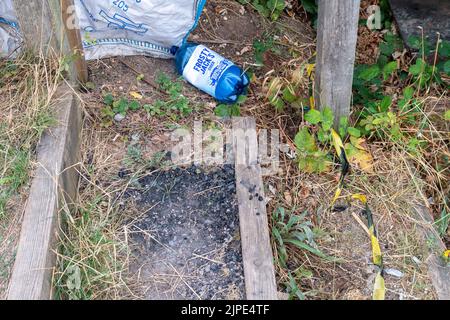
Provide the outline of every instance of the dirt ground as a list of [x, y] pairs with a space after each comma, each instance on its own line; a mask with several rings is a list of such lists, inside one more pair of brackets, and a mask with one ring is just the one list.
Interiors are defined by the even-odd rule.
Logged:
[[238, 210], [235, 192], [236, 188], [233, 167], [227, 166], [206, 172], [198, 166], [185, 169], [179, 168], [162, 171], [158, 170], [139, 179], [140, 188], [136, 187], [127, 190], [124, 199], [132, 199], [138, 211], [143, 212], [142, 216], [130, 226], [130, 230], [133, 254], [137, 259], [130, 265], [130, 272], [138, 275], [138, 281], [148, 288], [144, 294], [147, 299], [201, 299], [205, 300], [220, 299], [243, 299], [245, 295], [242, 259], [239, 232]]
[[[183, 85], [183, 95], [189, 98], [194, 110], [190, 115], [177, 121], [167, 118], [150, 117], [142, 110], [127, 114], [126, 118], [107, 127], [102, 126], [101, 115], [104, 93], [111, 92], [118, 96], [128, 96], [133, 90], [143, 95], [142, 103], [151, 103], [160, 97], [153, 84], [161, 71], [176, 80], [173, 61], [141, 57], [123, 57], [90, 62], [89, 67], [94, 89], [81, 95], [86, 115], [84, 131], [82, 181], [80, 187], [81, 199], [89, 199], [93, 189], [100, 190], [110, 199], [112, 194], [126, 190], [121, 171], [127, 158], [130, 144], [140, 147], [142, 159], [151, 160], [158, 152], [171, 149], [170, 134], [174, 128], [185, 126], [192, 127], [193, 121], [202, 118], [205, 126], [218, 125], [213, 113], [216, 101], [187, 84]], [[296, 164], [284, 153], [280, 175], [265, 177], [266, 192], [271, 198], [268, 207], [269, 216], [278, 207], [293, 208], [293, 215], [308, 211], [308, 218], [320, 232], [319, 246], [324, 252], [338, 259], [330, 262], [289, 246], [288, 270], [277, 265], [277, 279], [280, 291], [287, 292], [288, 271], [295, 275], [301, 289], [308, 299], [371, 299], [375, 269], [371, 262], [370, 239], [353, 214], [359, 216], [361, 208], [354, 206], [342, 212], [332, 212], [330, 206], [339, 174], [338, 169], [320, 176], [300, 173]], [[242, 115], [255, 116], [259, 129], [270, 128], [280, 129], [284, 143], [291, 144], [302, 120], [302, 110], [289, 109], [277, 113], [266, 100], [265, 84], [270, 75], [284, 73], [310, 61], [314, 54], [314, 32], [305, 16], [283, 17], [277, 22], [269, 23], [249, 8], [245, 8], [233, 1], [210, 1], [196, 31], [190, 39], [206, 45], [254, 73], [247, 102], [241, 108]], [[374, 173], [356, 172], [349, 177], [347, 189], [372, 191], [369, 201], [378, 231], [386, 266], [392, 272], [386, 275], [387, 299], [434, 299], [435, 295], [426, 271], [426, 244], [420, 243], [415, 235], [416, 222], [411, 213], [413, 204], [423, 201], [416, 191], [416, 178], [407, 173], [407, 166], [397, 154], [387, 155], [381, 152], [381, 146], [373, 145], [371, 150], [375, 159]], [[181, 248], [188, 246], [181, 262], [192, 253], [204, 256], [210, 250], [217, 250], [226, 238], [234, 237], [232, 242], [225, 241], [225, 256], [206, 256], [210, 260], [234, 264], [210, 286], [192, 281], [190, 277], [202, 276], [201, 272], [217, 272], [208, 261], [196, 260], [194, 265], [185, 264], [176, 270], [169, 266], [157, 265], [157, 273], [168, 273], [174, 282], [166, 281], [165, 286], [176, 285], [181, 291], [175, 295], [169, 290], [171, 297], [184, 297], [195, 292], [202, 298], [231, 298], [227, 293], [234, 292], [233, 298], [242, 297], [242, 270], [237, 257], [235, 217], [213, 227], [230, 229], [199, 251], [200, 245], [184, 241], [184, 231], [178, 232], [177, 222], [189, 224], [188, 217], [173, 213], [174, 225], [165, 228], [167, 222], [152, 218], [151, 211], [136, 226], [150, 231], [162, 232], [165, 246], [172, 241], [174, 246]], [[164, 258], [167, 253], [161, 248], [155, 251], [154, 242], [142, 233], [125, 242], [139, 244], [124, 258], [125, 266], [119, 275], [126, 289], [116, 290], [112, 297], [154, 298], [146, 289], [150, 289], [156, 261], [152, 257]], [[255, 66], [253, 42], [265, 38], [267, 34], [274, 36], [277, 52], [269, 50], [263, 55], [264, 67]], [[372, 56], [375, 49], [370, 42], [358, 44], [358, 60], [368, 63], [367, 56]], [[119, 207], [120, 214], [125, 216], [117, 229], [125, 227], [140, 214], [134, 209]], [[135, 201], [144, 211], [162, 195], [157, 191]], [[233, 206], [231, 197], [214, 205], [221, 206], [219, 211]], [[198, 225], [204, 238], [210, 232], [205, 219], [202, 225]], [[192, 180], [183, 180], [190, 192], [200, 192], [199, 186], [189, 186]], [[302, 97], [308, 98], [308, 83], [305, 75]], [[232, 280], [236, 288], [225, 293], [220, 293]], [[153, 178], [139, 173], [146, 185]], [[91, 294], [91, 298], [104, 297], [105, 291]], [[150, 84], [135, 78], [142, 73]], [[106, 205], [108, 213], [115, 212], [111, 205]], [[273, 242], [275, 259], [278, 255], [277, 246]], [[227, 252], [237, 259], [226, 260]], [[135, 163], [130, 171], [140, 172]], [[200, 236], [187, 235], [194, 242]], [[133, 276], [137, 271], [140, 275], [140, 280]], [[192, 274], [194, 267], [201, 274]], [[213, 179], [216, 186], [222, 180]], [[168, 186], [165, 179], [160, 186]], [[166, 211], [171, 208], [163, 206], [161, 210]], [[128, 235], [120, 234], [121, 240]]]

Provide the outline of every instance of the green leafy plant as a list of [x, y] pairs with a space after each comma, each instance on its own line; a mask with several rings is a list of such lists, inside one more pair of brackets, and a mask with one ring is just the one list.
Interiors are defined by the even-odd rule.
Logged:
[[243, 95], [241, 95], [238, 99], [238, 101], [234, 104], [221, 104], [217, 105], [214, 111], [215, 111], [216, 116], [221, 117], [227, 117], [240, 116], [241, 114], [240, 109], [241, 105], [243, 105], [247, 99], [247, 96]]
[[443, 208], [440, 215], [439, 219], [435, 221], [435, 225], [438, 232], [441, 237], [444, 237], [446, 234], [450, 224], [450, 213], [447, 213], [446, 209], [444, 208]]
[[260, 39], [255, 39], [253, 43], [253, 47], [255, 62], [256, 65], [260, 67], [264, 66], [264, 54], [269, 51], [270, 51], [276, 54], [280, 54], [280, 50], [279, 49], [276, 45], [273, 36], [265, 35]]
[[167, 98], [163, 100], [159, 99], [151, 105], [145, 105], [144, 108], [147, 112], [149, 116], [159, 116], [168, 115], [174, 120], [187, 116], [193, 112], [193, 109], [189, 103], [189, 99], [182, 94], [183, 86], [182, 80], [178, 79], [174, 81], [165, 74], [161, 73], [158, 77], [156, 81], [162, 91], [163, 91], [167, 94]]
[[287, 267], [288, 256], [287, 252], [286, 245], [291, 245], [301, 250], [305, 250], [318, 256], [325, 259], [329, 259], [331, 258], [319, 250], [315, 240], [318, 234], [317, 230], [314, 230], [312, 223], [306, 219], [308, 213], [304, 212], [299, 215], [295, 214], [295, 210], [287, 210], [283, 207], [277, 207], [272, 214], [273, 227], [272, 225], [272, 235], [276, 242], [278, 251], [278, 261], [283, 268]]
[[[267, 88], [267, 97], [271, 105], [275, 108], [277, 112], [281, 112], [288, 106], [292, 107], [299, 110], [307, 109], [311, 108], [310, 101], [299, 95], [301, 91], [299, 87], [299, 83], [293, 80], [288, 80], [284, 78], [280, 77], [274, 77], [270, 82]], [[295, 70], [294, 73], [303, 73], [305, 69], [304, 65], [299, 70]]]
[[[423, 38], [416, 36], [412, 36], [408, 38], [408, 43], [410, 47], [418, 52], [418, 57], [415, 64], [411, 65], [408, 71], [410, 75], [412, 75], [413, 81], [417, 83], [420, 89], [426, 88], [434, 82], [440, 85], [445, 84], [440, 74], [450, 75], [450, 63], [449, 59], [450, 55], [450, 42], [441, 40], [440, 42], [433, 46], [427, 38]], [[436, 57], [436, 64], [427, 62], [430, 56]]]
[[270, 18], [274, 21], [278, 19], [285, 8], [286, 4], [285, 0], [237, 0], [242, 4], [249, 4], [253, 6], [259, 13], [265, 17]]
[[317, 127], [313, 134], [308, 126], [304, 126], [297, 134], [294, 140], [297, 149], [299, 166], [300, 170], [311, 173], [320, 173], [328, 171], [332, 163], [330, 159], [328, 150], [319, 148], [319, 143], [323, 145], [328, 145], [330, 138], [330, 133], [334, 120], [334, 116], [332, 110], [329, 108], [325, 108], [322, 112], [314, 109], [305, 114], [305, 120]]
[[131, 101], [124, 97], [117, 99], [110, 93], [104, 94], [103, 101], [105, 106], [100, 110], [100, 114], [102, 121], [102, 126], [107, 127], [111, 126], [113, 124], [113, 120], [116, 115], [119, 114], [126, 117], [128, 110], [136, 111], [141, 107], [139, 101], [131, 100]]
[[299, 287], [295, 278], [290, 271], [288, 274], [289, 281], [285, 282], [285, 287], [287, 288], [289, 295], [289, 300], [294, 300], [292, 299], [297, 298], [299, 300], [305, 300], [305, 296], [304, 294]]
[[318, 6], [316, 0], [299, 0], [299, 2], [307, 13], [309, 14], [311, 18], [312, 24], [315, 27], [313, 28], [317, 28], [318, 12]]

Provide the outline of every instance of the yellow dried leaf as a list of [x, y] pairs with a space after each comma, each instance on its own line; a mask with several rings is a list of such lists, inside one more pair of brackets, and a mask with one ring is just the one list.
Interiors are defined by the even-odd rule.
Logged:
[[282, 79], [278, 77], [276, 77], [272, 79], [268, 87], [267, 98], [270, 98], [278, 95], [280, 92], [283, 85]]
[[335, 148], [337, 156], [340, 157], [341, 155], [342, 150], [345, 150], [344, 147], [343, 143], [338, 133], [333, 129], [331, 129], [332, 138], [333, 140], [333, 144]]
[[315, 99], [312, 95], [310, 98], [310, 107], [311, 109], [315, 109]]
[[305, 65], [302, 64], [302, 65], [293, 71], [291, 77], [291, 82], [295, 85], [296, 85], [302, 82], [304, 78]]
[[133, 91], [132, 91], [128, 94], [131, 94], [129, 95], [135, 99], [140, 100], [144, 99], [143, 98], [143, 96], [137, 92]]
[[356, 148], [361, 150], [368, 151], [368, 149], [366, 145], [366, 140], [362, 138], [350, 137], [351, 144]]
[[292, 205], [292, 197], [290, 193], [291, 192], [286, 191], [284, 194], [284, 196], [285, 200], [288, 205]]
[[371, 154], [364, 145], [365, 141], [364, 139], [353, 139], [351, 143], [347, 143], [345, 147], [347, 158], [350, 164], [359, 167], [363, 171], [371, 173], [373, 172], [373, 158]]
[[307, 64], [306, 68], [308, 77], [311, 78], [313, 72], [315, 68], [315, 64]]
[[351, 164], [353, 165], [357, 165], [362, 171], [369, 172], [373, 172], [373, 158], [369, 152], [361, 150], [358, 151], [360, 152], [355, 153], [353, 156], [348, 159]]
[[340, 196], [342, 192], [342, 188], [340, 187], [338, 187], [336, 191], [333, 199], [331, 205], [333, 206], [336, 202]]

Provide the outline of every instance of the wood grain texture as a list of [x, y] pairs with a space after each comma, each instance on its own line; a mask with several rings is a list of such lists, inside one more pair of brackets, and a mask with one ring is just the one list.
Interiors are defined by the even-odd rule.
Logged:
[[50, 6], [48, 0], [12, 0], [14, 8], [17, 13], [17, 17], [20, 27], [22, 36], [24, 40], [24, 46], [29, 49], [46, 54], [48, 53], [49, 49], [57, 50], [60, 46], [60, 43], [56, 37], [56, 33], [54, 31], [56, 27], [53, 14]]
[[430, 277], [436, 292], [439, 300], [450, 300], [450, 266], [446, 265], [440, 256], [446, 249], [446, 247], [438, 233], [434, 227], [434, 219], [429, 209], [422, 205], [416, 205], [415, 212], [420, 227], [418, 229], [423, 240], [423, 243], [426, 243], [429, 251], [429, 255], [426, 261], [428, 268], [428, 274]]
[[57, 113], [58, 125], [44, 134], [38, 147], [38, 162], [35, 176], [32, 181], [29, 198], [25, 209], [21, 233], [15, 262], [9, 286], [7, 300], [39, 300], [52, 298], [52, 286], [51, 282], [55, 261], [54, 248], [58, 227], [58, 216], [62, 206], [73, 204], [77, 194], [77, 174], [75, 166], [79, 160], [81, 121], [81, 113], [76, 99], [71, 89], [67, 85], [63, 85], [59, 88], [54, 101], [55, 109]]
[[317, 50], [317, 55], [315, 85], [315, 95], [316, 103], [320, 108], [329, 107], [334, 110], [335, 120], [335, 125], [338, 125], [340, 117], [349, 115], [352, 95], [352, 87], [357, 38], [357, 34], [360, 6], [360, 0], [319, 0], [318, 21]]
[[272, 251], [271, 247], [263, 184], [261, 173], [261, 168], [258, 162], [258, 147], [255, 120], [251, 118], [233, 118], [233, 139], [235, 158], [237, 195], [239, 206], [239, 216], [246, 291], [246, 299], [251, 300], [278, 300]]
[[81, 35], [78, 26], [73, 25], [72, 19], [72, 15], [75, 14], [74, 9], [74, 0], [61, 0], [61, 14], [62, 20], [64, 24], [68, 43], [69, 47], [69, 52], [75, 57], [76, 57], [73, 63], [73, 67], [72, 74], [74, 74], [76, 79], [72, 80], [77, 80], [85, 84], [88, 80], [88, 70], [84, 54]]
[[72, 62], [69, 77], [72, 81], [78, 80], [83, 83], [87, 82], [88, 78], [88, 71], [82, 47], [80, 31], [75, 25], [73, 0], [13, 0], [13, 4], [16, 12], [24, 41], [23, 45], [27, 48], [39, 54], [47, 55], [66, 55], [75, 57]]

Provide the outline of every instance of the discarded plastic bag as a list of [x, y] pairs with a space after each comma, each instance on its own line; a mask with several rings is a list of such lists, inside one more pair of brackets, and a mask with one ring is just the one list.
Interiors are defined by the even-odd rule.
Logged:
[[6, 56], [13, 57], [15, 53], [20, 45], [21, 39], [19, 32], [19, 28], [13, 8], [11, 0], [1, 0], [0, 3], [0, 56]]
[[207, 0], [178, 0], [174, 1], [162, 0], [148, 0], [144, 1], [138, 0], [75, 0], [76, 9], [79, 19], [79, 23], [85, 54], [87, 60], [96, 59], [111, 56], [136, 55], [147, 55], [160, 58], [173, 58], [170, 49], [174, 46], [181, 46], [186, 40], [189, 34], [195, 27], [205, 4]]

